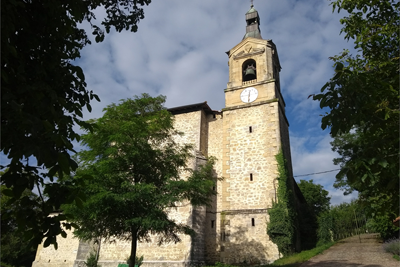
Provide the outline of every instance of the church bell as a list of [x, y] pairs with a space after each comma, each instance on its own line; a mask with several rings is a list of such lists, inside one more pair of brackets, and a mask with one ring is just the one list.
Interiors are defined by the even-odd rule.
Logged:
[[255, 69], [256, 68], [252, 67], [249, 66], [245, 71], [245, 80], [248, 80], [246, 81], [256, 79], [256, 76]]

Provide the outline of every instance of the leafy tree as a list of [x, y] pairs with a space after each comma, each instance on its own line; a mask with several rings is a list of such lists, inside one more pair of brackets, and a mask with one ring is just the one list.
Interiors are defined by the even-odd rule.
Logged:
[[[82, 136], [82, 142], [88, 149], [78, 153], [81, 164], [73, 180], [83, 179], [86, 183], [84, 189], [88, 200], [81, 206], [66, 206], [65, 214], [74, 216], [72, 220], [80, 226], [74, 233], [81, 239], [88, 240], [99, 238], [111, 239], [116, 238], [131, 241], [131, 252], [129, 266], [134, 266], [137, 246], [137, 241], [150, 241], [150, 234], [157, 234], [159, 244], [166, 242], [176, 242], [180, 241], [179, 233], [190, 234], [195, 233], [189, 226], [176, 222], [168, 216], [169, 210], [176, 208], [183, 202], [189, 201], [193, 205], [204, 205], [209, 203], [211, 195], [216, 193], [212, 189], [215, 184], [213, 173], [214, 160], [210, 159], [196, 170], [190, 170], [187, 166], [194, 152], [192, 146], [176, 143], [176, 137], [183, 134], [173, 129], [174, 117], [162, 106], [165, 101], [165, 96], [153, 98], [146, 94], [132, 99], [121, 100], [120, 105], [112, 104], [106, 107], [104, 117], [94, 121], [94, 130]], [[93, 177], [90, 181], [84, 178], [89, 175]]]
[[318, 222], [317, 217], [311, 208], [307, 203], [301, 203], [299, 211], [299, 226], [301, 245], [301, 250], [308, 250], [316, 247], [318, 240], [317, 232], [318, 226]]
[[[339, 173], [336, 178], [337, 178], [334, 186], [345, 190], [345, 194], [348, 194], [355, 190], [360, 190], [361, 192], [358, 202], [360, 207], [368, 214], [373, 215], [370, 219], [370, 223], [372, 226], [373, 231], [380, 233], [381, 237], [386, 239], [392, 236], [398, 235], [397, 229], [393, 226], [391, 222], [396, 213], [395, 209], [396, 207], [396, 202], [392, 198], [396, 193], [395, 191], [388, 195], [389, 190], [385, 191], [379, 191], [375, 188], [368, 188], [361, 190], [358, 184], [354, 183], [348, 183], [347, 176], [343, 173]], [[342, 157], [334, 159], [334, 164], [341, 166], [341, 167], [346, 166], [347, 161], [357, 153], [359, 147], [362, 147], [365, 141], [362, 137], [362, 133], [358, 128], [353, 132], [338, 136], [331, 142], [332, 150], [337, 152]]]
[[318, 245], [341, 239], [362, 233], [366, 232], [366, 223], [365, 210], [359, 200], [352, 200], [351, 203], [342, 203], [338, 205], [333, 206], [328, 210], [321, 213], [318, 218]]
[[307, 203], [302, 209], [300, 218], [301, 224], [301, 240], [303, 245], [303, 249], [309, 249], [314, 248], [317, 243], [318, 239], [317, 231], [318, 227], [318, 217], [323, 213], [329, 210], [330, 202], [330, 197], [328, 197], [329, 192], [323, 189], [323, 185], [315, 184], [312, 179], [308, 181], [304, 180], [300, 180], [300, 184], [299, 182], [298, 185]]
[[367, 223], [369, 231], [379, 233], [381, 238], [385, 239], [383, 240], [388, 240], [393, 238], [394, 237], [399, 237], [399, 229], [397, 226], [393, 225], [392, 221], [388, 215], [384, 214], [385, 215], [379, 215], [372, 218]]
[[343, 167], [337, 176], [336, 186], [359, 191], [360, 199], [372, 207], [371, 214], [376, 215], [382, 215], [386, 214], [393, 218], [397, 217], [399, 210], [399, 114], [399, 47], [400, 43], [399, 32], [400, 21], [399, 16], [400, 2], [392, 0], [377, 1], [363, 0], [339, 0], [332, 2], [333, 10], [346, 10], [350, 15], [340, 20], [344, 26], [341, 32], [345, 33], [345, 40], [353, 39], [357, 55], [351, 55], [348, 51], [344, 51], [339, 55], [331, 58], [334, 62], [335, 74], [322, 88], [320, 94], [315, 95], [312, 99], [320, 101], [320, 107], [330, 109], [322, 118], [322, 129], [330, 127], [332, 137], [336, 138], [334, 148], [343, 157], [335, 162]]
[[46, 236], [45, 247], [51, 243], [56, 244], [56, 235], [65, 233], [60, 226], [61, 216], [47, 217], [50, 213], [59, 209], [61, 204], [72, 201], [78, 193], [70, 191], [70, 187], [61, 186], [54, 177], [57, 172], [61, 178], [64, 173], [68, 174], [77, 168], [76, 162], [70, 157], [70, 153], [74, 152], [72, 142], [79, 139], [79, 135], [73, 130], [75, 123], [90, 130], [90, 125], [82, 121], [82, 111], [85, 106], [91, 112], [90, 101], [95, 98], [99, 101], [97, 95], [86, 89], [85, 78], [81, 68], [73, 63], [80, 55], [80, 50], [90, 42], [86, 32], [81, 28], [82, 22], [88, 22], [92, 27], [97, 42], [103, 41], [105, 34], [100, 26], [95, 24], [94, 9], [105, 8], [107, 14], [101, 24], [108, 34], [113, 27], [118, 31], [127, 30], [136, 31], [139, 20], [144, 18], [142, 6], [149, 4], [152, 0], [130, 0], [46, 1], [4, 0], [1, 7], [1, 103], [1, 152], [8, 156], [10, 162], [6, 167], [10, 169], [2, 176], [2, 183], [9, 188], [3, 192], [16, 202], [26, 189], [31, 190], [36, 187], [41, 197], [29, 204], [42, 207], [35, 217], [28, 218], [23, 212], [15, 211], [18, 221], [24, 221], [31, 226], [20, 228], [34, 244], [39, 244]]
[[332, 213], [328, 211], [321, 213], [319, 217], [318, 218], [318, 232], [317, 230], [318, 241], [317, 245], [319, 246], [333, 241], [332, 230], [334, 226], [334, 223]]
[[11, 202], [11, 198], [3, 194], [3, 191], [7, 189], [5, 185], [1, 185], [0, 200], [1, 224], [1, 265], [6, 264], [17, 266], [30, 266], [35, 258], [36, 248], [30, 246], [24, 241], [24, 237], [22, 233], [17, 231], [18, 225], [25, 228], [29, 227], [25, 222], [17, 221], [15, 214], [15, 209], [25, 213], [27, 217], [34, 217], [39, 210], [39, 207], [32, 208], [35, 204], [35, 200], [38, 196], [27, 190], [24, 191], [19, 199]]
[[[331, 143], [330, 143], [332, 147], [332, 151], [336, 152], [342, 157], [333, 159], [333, 163], [340, 166], [341, 168], [345, 167], [346, 163], [350, 160], [353, 155], [352, 147], [359, 141], [360, 131], [356, 129], [353, 133], [346, 133], [336, 136]], [[336, 176], [336, 180], [333, 187], [344, 190], [344, 195], [351, 194], [355, 189], [348, 184], [346, 176], [344, 173], [340, 173]]]
[[323, 189], [323, 185], [315, 184], [312, 179], [308, 181], [304, 180], [300, 180], [300, 184], [299, 182], [298, 185], [303, 195], [307, 202], [307, 203], [313, 211], [313, 213], [318, 217], [321, 213], [329, 210], [330, 202], [331, 197], [328, 197], [329, 192]]

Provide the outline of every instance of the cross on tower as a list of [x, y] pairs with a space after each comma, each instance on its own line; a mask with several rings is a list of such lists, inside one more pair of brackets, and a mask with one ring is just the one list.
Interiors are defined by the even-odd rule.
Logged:
[[251, 6], [253, 6], [253, 0], [251, 0]]

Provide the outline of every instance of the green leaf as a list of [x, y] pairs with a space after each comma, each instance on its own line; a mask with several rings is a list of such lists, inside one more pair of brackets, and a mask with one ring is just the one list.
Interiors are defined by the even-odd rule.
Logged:
[[335, 70], [337, 72], [341, 72], [343, 70], [344, 66], [341, 62], [336, 62], [335, 65], [336, 65]]
[[63, 229], [60, 233], [63, 238], [66, 238], [67, 236], [66, 232], [65, 232]]
[[42, 122], [44, 127], [45, 127], [47, 131], [52, 131], [53, 129], [53, 125], [50, 124], [47, 120], [43, 120]]
[[61, 139], [66, 148], [69, 148], [67, 149], [72, 150], [73, 147], [70, 141], [66, 138], [64, 137], [66, 136], [61, 136]]
[[365, 181], [368, 176], [368, 174], [364, 174], [361, 179], [362, 182], [366, 182]]
[[77, 197], [76, 199], [75, 197], [75, 203], [77, 207], [81, 209], [84, 208], [84, 203], [81, 198]]
[[52, 240], [51, 237], [47, 237], [45, 241], [44, 242], [43, 247], [45, 248], [51, 245]]
[[47, 176], [51, 177], [55, 177], [53, 176], [60, 170], [60, 166], [58, 165], [56, 165], [52, 167], [47, 174]]
[[70, 172], [69, 156], [63, 153], [59, 153], [58, 156], [58, 162], [60, 167], [63, 172], [69, 174]]
[[76, 73], [79, 79], [83, 80], [85, 79], [82, 69], [78, 66], [75, 67]]
[[11, 197], [15, 196], [14, 195], [12, 190], [7, 188], [8, 189], [4, 189], [0, 192], [6, 196]]
[[388, 166], [388, 162], [384, 159], [380, 159], [379, 164], [380, 165], [384, 168], [386, 168]]

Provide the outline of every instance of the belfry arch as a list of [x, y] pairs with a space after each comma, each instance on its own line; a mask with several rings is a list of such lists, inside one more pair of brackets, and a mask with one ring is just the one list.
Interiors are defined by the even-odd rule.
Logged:
[[247, 59], [242, 65], [242, 82], [250, 81], [253, 80], [257, 79], [256, 61], [253, 59]]

